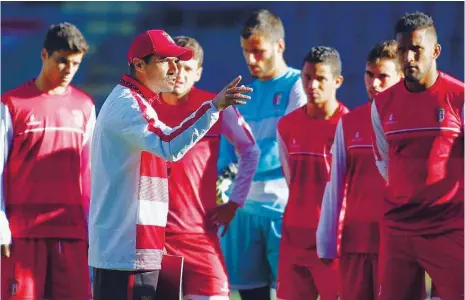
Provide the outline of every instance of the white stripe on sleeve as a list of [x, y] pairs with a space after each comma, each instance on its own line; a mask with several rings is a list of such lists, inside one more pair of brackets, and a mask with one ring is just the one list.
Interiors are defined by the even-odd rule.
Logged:
[[307, 97], [304, 91], [302, 83], [300, 76], [299, 78], [292, 87], [290, 93], [288, 106], [286, 109], [285, 115], [286, 115], [297, 109], [301, 107], [307, 103]]
[[7, 162], [9, 152], [13, 139], [13, 126], [11, 116], [8, 107], [4, 103], [0, 103], [0, 200], [1, 204], [0, 213], [0, 245], [11, 244], [11, 233], [6, 213], [4, 189], [4, 180], [5, 170]]
[[337, 126], [333, 145], [331, 150], [332, 154], [331, 175], [330, 180], [327, 184], [324, 193], [321, 210], [320, 218], [317, 230], [317, 253], [319, 258], [331, 258], [333, 259], [337, 257], [337, 238], [341, 209], [343, 202], [346, 182], [345, 178], [347, 169], [347, 159], [342, 120], [340, 120]]
[[225, 110], [222, 115], [222, 122], [221, 127], [222, 133], [235, 148], [239, 157], [238, 162], [238, 171], [232, 186], [230, 200], [242, 206], [246, 199], [260, 158], [260, 151], [253, 137], [253, 135], [249, 127], [243, 118], [239, 113], [235, 107], [231, 106]]
[[287, 148], [285, 143], [279, 131], [279, 127], [278, 125], [277, 135], [277, 139], [279, 151], [279, 156], [281, 164], [284, 177], [288, 186], [290, 185], [290, 177], [289, 160], [289, 156]]
[[380, 173], [387, 183], [388, 181], [388, 161], [389, 163], [388, 150], [389, 152], [387, 139], [383, 129], [378, 111], [376, 105], [375, 100], [373, 100], [371, 108], [371, 114], [372, 124], [374, 132], [374, 136], [375, 140], [373, 141], [373, 145], [374, 153], [376, 161], [376, 165]]

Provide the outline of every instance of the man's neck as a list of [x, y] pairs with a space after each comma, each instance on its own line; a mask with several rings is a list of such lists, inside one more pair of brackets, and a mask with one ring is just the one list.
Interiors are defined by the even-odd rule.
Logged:
[[41, 92], [46, 93], [50, 95], [60, 95], [64, 94], [67, 90], [69, 86], [57, 86], [52, 84], [47, 78], [44, 74], [45, 73], [41, 72], [34, 82], [36, 86]]
[[280, 59], [276, 64], [276, 65], [272, 73], [269, 75], [265, 77], [260, 78], [261, 81], [271, 80], [272, 79], [277, 78], [281, 76], [286, 72], [288, 67], [284, 59]]
[[306, 107], [307, 109], [307, 114], [310, 118], [320, 120], [327, 120], [331, 118], [336, 113], [339, 108], [339, 104], [337, 100], [333, 98], [333, 100], [328, 101], [321, 105], [317, 105], [309, 103], [308, 103]]
[[160, 96], [162, 92], [159, 87], [151, 85], [150, 86], [150, 82], [145, 76], [141, 76], [135, 75], [136, 76], [130, 75], [132, 77], [136, 80], [152, 93], [157, 95]]
[[432, 87], [435, 83], [439, 76], [439, 72], [434, 66], [430, 71], [422, 80], [409, 82], [410, 81], [405, 80], [405, 85], [408, 91], [413, 92], [413, 93], [417, 92], [421, 92], [426, 90]]
[[186, 102], [188, 98], [189, 93], [185, 93], [184, 95], [179, 95], [172, 93], [163, 93], [162, 96], [163, 101], [167, 104], [170, 105], [178, 105]]

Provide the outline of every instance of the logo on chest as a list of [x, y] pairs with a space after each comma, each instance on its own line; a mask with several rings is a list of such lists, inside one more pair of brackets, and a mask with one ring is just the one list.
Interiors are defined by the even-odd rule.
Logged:
[[300, 145], [301, 144], [297, 143], [295, 136], [293, 139], [292, 137], [291, 143], [289, 145], [289, 150], [292, 151], [299, 151], [300, 149]]
[[363, 128], [361, 131], [357, 131], [354, 133], [348, 133], [348, 137], [344, 139], [347, 141], [347, 145], [346, 143], [347, 150], [354, 148], [364, 148], [371, 147], [371, 141], [369, 133], [367, 133]]
[[388, 118], [386, 122], [386, 124], [390, 125], [398, 123], [397, 122], [397, 120], [394, 114], [395, 113], [391, 113], [388, 117]]
[[35, 118], [34, 114], [31, 114], [31, 115], [27, 123], [25, 124], [28, 126], [33, 126], [42, 124], [42, 122], [38, 120], [36, 120], [36, 116]]
[[363, 137], [362, 139], [360, 132], [358, 130], [354, 135], [353, 139], [352, 137], [352, 142], [359, 142], [363, 141]]

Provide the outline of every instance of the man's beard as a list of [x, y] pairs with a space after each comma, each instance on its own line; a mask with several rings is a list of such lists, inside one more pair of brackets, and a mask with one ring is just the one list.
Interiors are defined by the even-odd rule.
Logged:
[[405, 76], [405, 80], [408, 82], [416, 82], [420, 80], [417, 78], [418, 77], [412, 74], [408, 74], [410, 75], [403, 75]]

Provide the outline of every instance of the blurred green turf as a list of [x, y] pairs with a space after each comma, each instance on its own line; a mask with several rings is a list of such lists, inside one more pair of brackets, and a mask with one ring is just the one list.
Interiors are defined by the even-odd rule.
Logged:
[[[426, 275], [426, 283], [427, 295], [427, 299], [430, 299], [431, 281], [431, 279], [427, 273]], [[230, 300], [241, 300], [241, 299], [238, 292], [236, 291], [232, 291], [230, 295]], [[276, 297], [272, 297], [272, 300], [276, 299], [274, 298]]]
[[[236, 291], [232, 291], [230, 295], [230, 300], [241, 300], [239, 293]], [[271, 300], [275, 300], [276, 299], [275, 294], [273, 291], [271, 294]]]
[[234, 291], [232, 292], [231, 292], [230, 296], [230, 300], [241, 300], [241, 299], [238, 292]]

